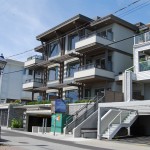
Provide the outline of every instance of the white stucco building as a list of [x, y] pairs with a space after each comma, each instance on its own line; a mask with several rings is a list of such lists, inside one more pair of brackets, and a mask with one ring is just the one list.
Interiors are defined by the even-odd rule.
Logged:
[[22, 84], [24, 80], [26, 80], [27, 77], [29, 77], [28, 72], [29, 71], [24, 71], [24, 62], [14, 60], [10, 59], [6, 59], [7, 63], [5, 67], [2, 75], [2, 79], [0, 84], [1, 88], [0, 95], [1, 93], [1, 103], [8, 102], [15, 100], [31, 100], [32, 94], [28, 92], [23, 91], [22, 88]]

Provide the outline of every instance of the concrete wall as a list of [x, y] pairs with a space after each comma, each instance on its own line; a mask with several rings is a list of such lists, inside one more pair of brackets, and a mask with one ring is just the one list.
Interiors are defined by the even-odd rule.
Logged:
[[113, 68], [112, 66], [113, 70], [113, 73], [114, 71], [115, 75], [119, 75], [119, 73], [123, 73], [124, 71], [132, 66], [133, 66], [133, 61], [131, 56], [126, 55], [116, 52], [115, 51], [112, 55]]
[[[131, 30], [124, 27], [120, 25], [115, 23], [113, 26], [114, 37], [114, 41], [119, 41], [123, 39], [127, 38], [134, 35], [134, 32]], [[127, 40], [125, 40], [121, 42], [116, 43], [115, 46], [116, 48], [122, 50], [131, 54], [133, 53], [133, 48], [134, 40], [135, 39], [131, 38]]]
[[7, 127], [11, 127], [11, 123], [12, 119], [16, 118], [14, 119], [20, 119], [22, 122], [23, 124], [23, 115], [25, 110], [20, 108], [13, 108], [13, 106], [15, 106], [10, 104], [8, 110], [8, 114]]

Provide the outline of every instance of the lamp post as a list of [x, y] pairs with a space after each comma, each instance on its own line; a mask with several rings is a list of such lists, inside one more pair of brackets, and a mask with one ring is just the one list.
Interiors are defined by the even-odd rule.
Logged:
[[2, 54], [1, 53], [0, 60], [0, 102], [1, 104], [2, 91], [1, 93], [2, 89], [1, 91], [2, 87], [2, 77], [3, 71], [7, 63], [6, 58], [5, 60]]
[[[5, 67], [7, 63], [7, 61], [5, 60], [3, 55], [1, 53], [0, 60], [0, 105], [1, 103], [2, 91], [1, 93], [2, 89], [1, 91], [2, 85], [2, 74]], [[0, 140], [1, 138], [1, 115], [3, 114], [0, 114]]]

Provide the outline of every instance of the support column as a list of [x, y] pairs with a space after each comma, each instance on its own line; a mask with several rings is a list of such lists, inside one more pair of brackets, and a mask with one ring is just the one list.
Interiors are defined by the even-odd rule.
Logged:
[[105, 69], [108, 70], [108, 49], [106, 49], [105, 52]]
[[123, 87], [124, 90], [124, 101], [128, 102], [132, 100], [132, 91], [133, 93], [132, 88], [132, 72], [128, 71], [125, 71], [123, 80], [125, 80], [123, 82], [124, 86], [123, 84], [124, 88]]
[[32, 101], [34, 101], [34, 92], [32, 90]]
[[63, 98], [63, 88], [62, 88], [58, 90], [58, 94], [59, 98]]
[[130, 127], [127, 128], [128, 132], [128, 136], [132, 135], [131, 134]]
[[97, 130], [97, 139], [101, 140], [102, 135], [101, 134], [101, 116], [102, 118], [101, 109], [103, 108], [99, 107], [98, 108], [98, 117]]

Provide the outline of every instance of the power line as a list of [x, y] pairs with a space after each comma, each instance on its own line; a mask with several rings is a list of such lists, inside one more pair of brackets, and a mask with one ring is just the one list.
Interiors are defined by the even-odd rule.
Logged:
[[[115, 41], [109, 44], [101, 46], [96, 47], [98, 48], [92, 49], [93, 50], [94, 50], [105, 47], [118, 43], [132, 38], [138, 36], [147, 32], [149, 31], [144, 31], [146, 32], [141, 33], [128, 37], [121, 40]], [[4, 73], [2, 74], [4, 75], [18, 72], [23, 71], [25, 70], [23, 68], [22, 70], [18, 70], [10, 72]], [[36, 65], [35, 64], [35, 66], [36, 66]]]
[[150, 0], [149, 0], [145, 2], [127, 11], [117, 16], [122, 17], [131, 13], [137, 10], [147, 6], [150, 4], [150, 2], [149, 4]]
[[[92, 20], [87, 23], [83, 24], [82, 25], [77, 27], [77, 28], [65, 33], [66, 34], [63, 34], [59, 37], [54, 39], [54, 40], [43, 45], [44, 46], [45, 46], [53, 42], [54, 41], [64, 38], [67, 34], [71, 34], [72, 33], [77, 32], [77, 29], [79, 31], [91, 25], [89, 24], [95, 20]], [[129, 4], [125, 7], [122, 8], [118, 10], [111, 14], [115, 14], [133, 5], [141, 1], [142, 0], [137, 0]], [[35, 49], [30, 49], [32, 50], [29, 50], [19, 53], [6, 57], [8, 58], [14, 57], [20, 55], [21, 55], [34, 50]]]
[[34, 50], [35, 49], [32, 49], [19, 53], [6, 57], [8, 58], [5, 59], [13, 57], [24, 54], [25, 53], [29, 52]]
[[114, 12], [113, 14], [115, 14], [121, 11], [126, 9], [131, 6], [141, 1], [142, 0], [137, 0], [133, 2], [122, 8]]

